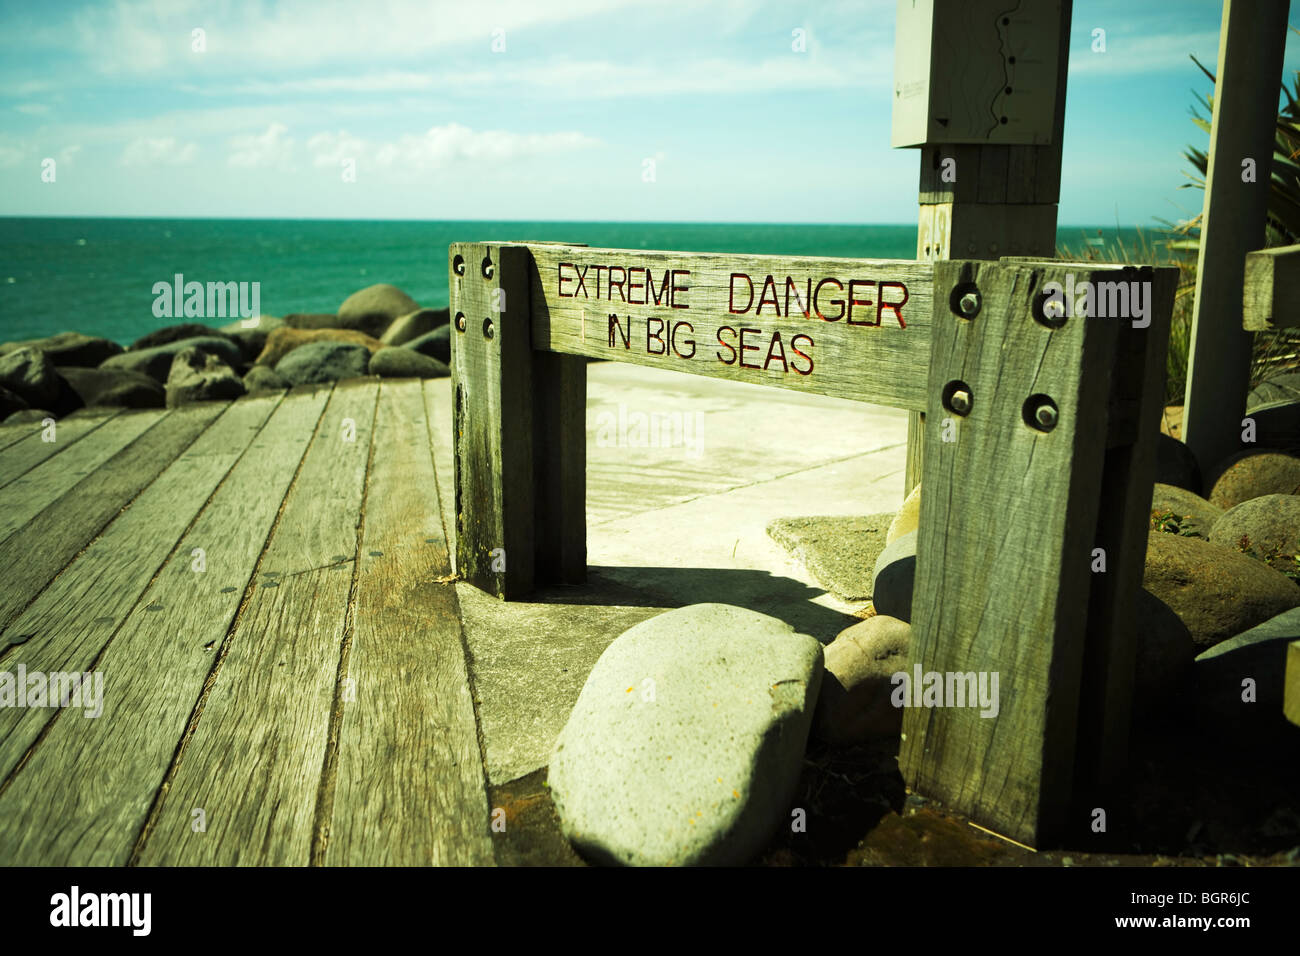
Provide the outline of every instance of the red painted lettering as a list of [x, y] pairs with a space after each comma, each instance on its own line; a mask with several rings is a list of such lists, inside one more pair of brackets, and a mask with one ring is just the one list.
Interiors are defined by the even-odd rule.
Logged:
[[840, 299], [830, 299], [830, 305], [839, 307], [839, 312], [833, 316], [827, 316], [821, 311], [819, 303], [821, 291], [825, 285], [833, 283], [838, 291], [843, 291], [843, 284], [833, 277], [827, 277], [819, 281], [813, 294], [812, 301], [813, 308], [818, 317], [826, 321], [838, 321], [844, 314], [844, 301]]
[[[753, 302], [753, 288], [752, 281], [747, 274], [741, 273], [732, 273], [730, 276], [728, 312], [732, 314], [742, 314], [748, 311]], [[737, 277], [743, 279], [748, 287], [748, 300], [744, 308], [740, 309], [735, 309], [735, 301], [736, 281]]]
[[744, 355], [744, 351], [758, 351], [759, 347], [755, 345], [749, 346], [745, 344], [745, 337], [746, 333], [761, 334], [761, 329], [755, 328], [741, 328], [739, 335], [740, 357], [740, 364], [741, 368], [759, 369], [760, 365], [749, 365], [745, 362]]
[[767, 275], [764, 283], [762, 292], [758, 306], [755, 312], [756, 315], [761, 315], [762, 306], [768, 302], [769, 289], [771, 294], [771, 301], [770, 303], [779, 315], [780, 311], [774, 280], [772, 275]]
[[[634, 283], [632, 274], [639, 273], [643, 275], [648, 275], [648, 270], [641, 268], [632, 268], [628, 270], [627, 300], [629, 303], [642, 305], [646, 304], [646, 299], [644, 293], [644, 283], [640, 284]], [[642, 290], [643, 294], [641, 299], [637, 300], [633, 298], [633, 292], [638, 289]]]
[[855, 286], [865, 286], [869, 287], [875, 284], [872, 280], [851, 279], [848, 284], [848, 312], [845, 324], [861, 326], [879, 326], [879, 312], [877, 312], [877, 318], [875, 322], [867, 321], [855, 322], [852, 318], [853, 307], [856, 305], [863, 306], [873, 305], [872, 299], [859, 299], [855, 291]]
[[774, 332], [763, 368], [766, 371], [772, 363], [774, 354], [779, 350], [779, 359], [782, 364], [782, 373], [788, 372], [788, 365], [779, 331]]
[[[880, 325], [880, 314], [886, 308], [891, 309], [901, 328], [906, 328], [900, 308], [908, 301], [909, 296], [905, 284], [895, 281], [884, 281], [879, 284], [879, 294], [880, 300], [877, 307], [877, 325]], [[885, 298], [885, 287], [894, 287], [902, 290], [902, 299], [897, 302], [888, 302]]]
[[680, 286], [676, 284], [676, 278], [678, 275], [689, 276], [690, 270], [672, 270], [672, 285], [670, 291], [670, 304], [672, 308], [688, 309], [689, 305], [685, 303], [678, 304], [677, 297], [677, 293], [689, 291], [689, 286]]
[[721, 352], [716, 353], [719, 361], [726, 365], [731, 365], [736, 362], [737, 354], [734, 346], [723, 340], [723, 333], [726, 332], [736, 335], [736, 330], [729, 326], [723, 326], [718, 329], [717, 336], [718, 344], [728, 349], [730, 356], [729, 358], [724, 358]]
[[[663, 337], [664, 320], [654, 317], [649, 317], [646, 324], [647, 340], [646, 348], [647, 354], [662, 355], [666, 353], [666, 346]], [[651, 341], [658, 343], [659, 347], [656, 349], [651, 347]], [[652, 323], [658, 324], [652, 333]]]
[[809, 335], [801, 333], [794, 335], [790, 341], [791, 350], [799, 357], [807, 360], [808, 366], [806, 370], [802, 369], [791, 360], [791, 366], [798, 374], [807, 375], [812, 373], [814, 365], [812, 357], [799, 349], [800, 339], [805, 339], [810, 352], [815, 343]]

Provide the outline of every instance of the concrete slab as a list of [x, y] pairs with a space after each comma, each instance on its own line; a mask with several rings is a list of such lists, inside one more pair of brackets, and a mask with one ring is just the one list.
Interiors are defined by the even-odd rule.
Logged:
[[[902, 501], [907, 415], [898, 410], [625, 364], [595, 363], [588, 366], [587, 514], [589, 582], [585, 587], [541, 591], [532, 601], [503, 603], [461, 583], [458, 587], [489, 782], [496, 786], [542, 768], [592, 666], [606, 646], [626, 628], [668, 608], [703, 602], [728, 603], [773, 615], [828, 644], [841, 629], [859, 621], [851, 613], [861, 607], [829, 595], [801, 564], [765, 533], [773, 519], [801, 515], [861, 515], [896, 511]], [[454, 533], [450, 382], [429, 383], [436, 464], [446, 529]]]
[[895, 515], [891, 511], [880, 514], [864, 516], [801, 517], [776, 519], [768, 527], [769, 535], [806, 566], [809, 572], [820, 584], [841, 600], [849, 603], [869, 601], [872, 597], [874, 568], [877, 559], [885, 547], [887, 532]]

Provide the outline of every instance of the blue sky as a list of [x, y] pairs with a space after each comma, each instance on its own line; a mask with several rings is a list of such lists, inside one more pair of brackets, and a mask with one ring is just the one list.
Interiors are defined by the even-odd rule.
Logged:
[[[231, 2], [168, 0], [77, 3], [0, 2], [0, 214], [843, 223], [915, 223], [918, 153], [889, 147], [895, 1], [771, 3], [754, 0], [518, 0], [448, 3], [414, 0]], [[1183, 188], [1186, 144], [1207, 142], [1188, 117], [1195, 95], [1211, 88], [1187, 54], [1215, 69], [1221, 4], [1217, 0], [1075, 0], [1072, 32], [1060, 223], [1148, 226], [1199, 212], [1202, 193]], [[1300, 36], [1287, 40], [1286, 74], [1300, 67]], [[41, 182], [41, 162], [56, 159], [56, 182]], [[1106, 30], [1106, 53], [1091, 49], [1095, 28]], [[344, 159], [355, 159], [355, 183], [343, 179]], [[804, 30], [806, 50], [792, 50], [795, 29]], [[194, 29], [204, 30], [205, 50], [194, 50]], [[655, 160], [653, 183], [643, 177], [646, 159]]]

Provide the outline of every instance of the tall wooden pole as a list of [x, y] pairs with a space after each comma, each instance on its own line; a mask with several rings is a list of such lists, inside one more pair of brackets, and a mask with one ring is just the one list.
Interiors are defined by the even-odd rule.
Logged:
[[[1059, 199], [1072, 0], [1062, 0], [1058, 39], [1058, 73], [1051, 142], [1047, 145], [926, 145], [920, 150], [918, 260], [971, 259], [997, 259], [1002, 256], [1055, 257], [1057, 217]], [[922, 476], [924, 414], [911, 411], [909, 421], [904, 494], [910, 493]]]
[[1183, 420], [1183, 439], [1199, 462], [1203, 474], [1242, 447], [1242, 421], [1249, 384], [1252, 335], [1243, 330], [1243, 285], [1246, 254], [1263, 246], [1289, 0], [1224, 0], [1203, 214]]

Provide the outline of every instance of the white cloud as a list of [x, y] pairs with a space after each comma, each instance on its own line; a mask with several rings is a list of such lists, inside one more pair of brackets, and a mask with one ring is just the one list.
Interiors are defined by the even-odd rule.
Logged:
[[1079, 45], [1071, 52], [1069, 74], [1123, 75], [1178, 70], [1185, 70], [1190, 79], [1198, 79], [1203, 76], [1188, 55], [1195, 55], [1211, 72], [1215, 70], [1219, 40], [1219, 31], [1179, 34], [1144, 34], [1107, 31], [1105, 52], [1093, 52], [1089, 33], [1088, 45]]
[[29, 155], [32, 150], [31, 144], [23, 141], [6, 138], [0, 138], [0, 167], [11, 167], [19, 164]]
[[49, 112], [49, 106], [37, 103], [23, 103], [15, 106], [14, 109], [19, 112], [29, 115], [43, 115]]
[[418, 170], [441, 169], [463, 160], [471, 160], [479, 164], [499, 164], [550, 153], [570, 152], [600, 145], [599, 140], [575, 131], [524, 134], [500, 130], [477, 131], [457, 123], [434, 127], [419, 135], [408, 134], [390, 142], [372, 143], [360, 139], [342, 130], [337, 133], [319, 133], [308, 141], [307, 148], [313, 155], [312, 164], [319, 167], [337, 166], [345, 159], [354, 159], [381, 167]]
[[[292, 69], [310, 65], [413, 60], [439, 50], [476, 44], [488, 50], [493, 29], [517, 30], [597, 16], [607, 17], [622, 7], [645, 6], [660, 10], [668, 0], [570, 0], [562, 6], [527, 0], [500, 0], [490, 3], [455, 0], [371, 0], [363, 5], [351, 0], [285, 0], [277, 4], [223, 4], [203, 6], [194, 0], [120, 0], [108, 8], [79, 11], [74, 23], [76, 40], [83, 54], [99, 70], [109, 73], [146, 73], [193, 66], [199, 58], [211, 58], [213, 67], [240, 70]], [[190, 50], [190, 31], [198, 26], [206, 30], [207, 53], [195, 54]]]
[[312, 165], [318, 167], [328, 166], [337, 167], [345, 160], [355, 160], [370, 152], [370, 147], [363, 141], [342, 130], [336, 134], [325, 132], [314, 135], [307, 143], [307, 149], [312, 155]]
[[124, 149], [119, 161], [122, 166], [171, 166], [186, 165], [193, 162], [197, 154], [197, 145], [193, 142], [182, 144], [172, 137], [162, 138], [138, 138], [129, 143]]
[[295, 141], [286, 136], [287, 128], [283, 123], [272, 123], [263, 134], [233, 136], [229, 141], [233, 151], [228, 158], [228, 164], [235, 167], [252, 168], [270, 168], [287, 169], [292, 168], [292, 159]]
[[59, 153], [59, 157], [58, 161], [63, 165], [67, 165], [71, 164], [74, 158], [82, 149], [80, 143], [63, 148]]
[[[374, 93], [424, 91], [432, 88], [436, 81], [432, 73], [388, 72], [379, 74], [311, 78], [280, 82], [257, 81], [222, 90], [221, 94], [252, 95], [276, 95], [310, 93]], [[194, 92], [209, 93], [207, 88], [195, 88]]]
[[606, 99], [627, 96], [702, 95], [873, 88], [887, 97], [892, 75], [892, 62], [885, 58], [827, 54], [810, 36], [808, 54], [784, 54], [759, 60], [687, 58], [646, 63], [561, 59], [539, 62], [505, 64], [494, 70], [450, 70], [439, 72], [396, 72], [278, 81], [260, 81], [232, 86], [190, 87], [188, 91], [210, 96], [253, 95], [270, 97], [307, 94], [436, 92], [474, 95], [483, 91], [510, 89], [516, 96], [594, 98]]

